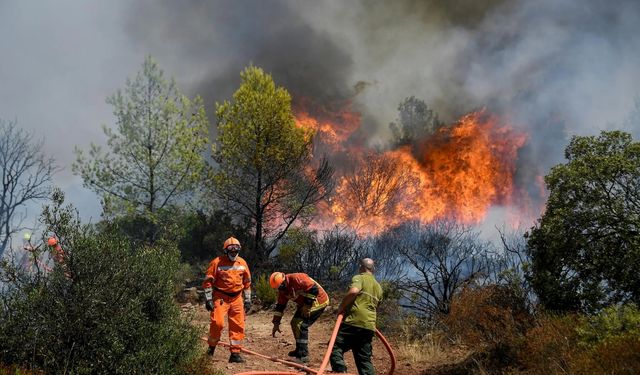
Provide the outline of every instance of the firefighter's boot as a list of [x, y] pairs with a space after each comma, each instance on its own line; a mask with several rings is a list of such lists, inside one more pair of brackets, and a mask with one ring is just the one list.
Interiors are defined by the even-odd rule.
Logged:
[[298, 360], [298, 362], [307, 363], [308, 361], [308, 348], [306, 344], [297, 344], [295, 350], [289, 352], [287, 356], [294, 357]]
[[215, 346], [209, 346], [208, 349], [207, 354], [209, 357], [213, 357], [215, 350]]
[[308, 345], [305, 343], [300, 343], [298, 349], [298, 357], [299, 362], [303, 363], [307, 363], [309, 362], [309, 358]]
[[231, 353], [228, 363], [244, 363], [246, 362], [243, 357], [241, 357], [239, 353]]

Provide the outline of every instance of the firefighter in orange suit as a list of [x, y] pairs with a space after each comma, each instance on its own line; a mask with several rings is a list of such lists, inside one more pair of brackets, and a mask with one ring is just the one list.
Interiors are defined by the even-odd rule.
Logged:
[[224, 254], [212, 260], [209, 265], [203, 283], [206, 301], [205, 305], [210, 314], [210, 325], [208, 341], [208, 355], [213, 356], [216, 346], [220, 339], [224, 324], [224, 319], [228, 314], [230, 348], [231, 354], [228, 362], [235, 363], [242, 363], [246, 361], [240, 356], [241, 343], [244, 338], [244, 325], [245, 315], [251, 307], [251, 278], [249, 268], [245, 260], [238, 255], [241, 248], [240, 242], [235, 237], [230, 237], [225, 241], [223, 246]]
[[305, 273], [297, 273], [285, 274], [281, 272], [274, 272], [270, 277], [270, 283], [271, 287], [278, 290], [278, 296], [275, 311], [272, 322], [273, 322], [272, 336], [275, 337], [275, 332], [281, 332], [279, 327], [284, 311], [289, 300], [295, 301], [298, 306], [291, 321], [291, 326], [296, 343], [296, 349], [288, 353], [289, 356], [297, 358], [298, 362], [308, 363], [308, 334], [309, 328], [320, 316], [329, 304], [329, 299], [327, 294], [320, 284], [315, 281]]

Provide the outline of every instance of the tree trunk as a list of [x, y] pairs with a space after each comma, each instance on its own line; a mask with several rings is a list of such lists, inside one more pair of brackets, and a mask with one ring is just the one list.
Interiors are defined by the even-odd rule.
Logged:
[[264, 247], [262, 239], [263, 223], [264, 218], [262, 204], [262, 198], [261, 200], [263, 194], [261, 177], [262, 173], [259, 170], [257, 180], [256, 199], [255, 203], [256, 211], [255, 220], [256, 224], [254, 242], [254, 254], [256, 255], [257, 263], [261, 264], [265, 261], [264, 256]]

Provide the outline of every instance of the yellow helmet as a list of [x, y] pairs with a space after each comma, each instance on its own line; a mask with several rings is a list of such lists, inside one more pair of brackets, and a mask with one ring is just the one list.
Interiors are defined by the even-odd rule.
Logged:
[[241, 245], [239, 241], [239, 240], [234, 237], [230, 237], [224, 242], [223, 246], [223, 250], [226, 250], [229, 246], [233, 245], [237, 245], [239, 248]]
[[271, 287], [275, 289], [279, 288], [285, 280], [285, 274], [282, 272], [276, 272], [272, 273], [269, 280], [270, 284]]

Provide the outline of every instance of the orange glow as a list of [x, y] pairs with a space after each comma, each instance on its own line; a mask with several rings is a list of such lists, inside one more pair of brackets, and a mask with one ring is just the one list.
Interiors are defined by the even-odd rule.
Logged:
[[326, 148], [332, 152], [346, 152], [346, 140], [360, 127], [360, 117], [359, 113], [351, 111], [349, 102], [337, 111], [333, 112], [325, 108], [311, 105], [305, 100], [303, 105], [298, 105], [295, 112], [296, 124], [300, 127], [307, 129], [312, 129], [316, 134], [316, 141], [320, 143], [320, 146]]
[[349, 146], [344, 142], [359, 126], [359, 116], [343, 117], [351, 122], [316, 121], [308, 112], [297, 112], [299, 126], [316, 129], [322, 142], [330, 146], [335, 158], [348, 161], [350, 168], [338, 165], [336, 189], [330, 201], [318, 207], [321, 217], [318, 222], [331, 225], [339, 224], [348, 226], [361, 234], [376, 234], [388, 228], [411, 220], [428, 223], [441, 218], [447, 218], [470, 224], [479, 223], [485, 218], [489, 208], [495, 205], [511, 207], [517, 195], [519, 202], [522, 192], [514, 193], [513, 177], [515, 172], [518, 150], [526, 143], [527, 135], [515, 130], [495, 116], [481, 111], [465, 115], [454, 125], [442, 127], [426, 139], [420, 140], [413, 145], [384, 152], [366, 151], [360, 147]]

